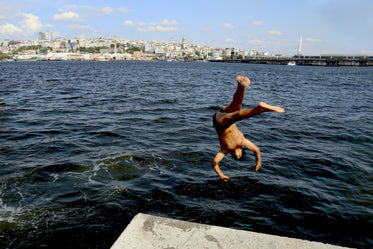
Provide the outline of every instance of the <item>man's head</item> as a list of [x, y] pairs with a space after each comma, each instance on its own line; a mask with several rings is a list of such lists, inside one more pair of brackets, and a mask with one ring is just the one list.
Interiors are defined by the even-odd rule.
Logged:
[[244, 161], [246, 157], [246, 152], [244, 148], [240, 147], [241, 148], [238, 148], [234, 150], [230, 151], [230, 153], [235, 160]]

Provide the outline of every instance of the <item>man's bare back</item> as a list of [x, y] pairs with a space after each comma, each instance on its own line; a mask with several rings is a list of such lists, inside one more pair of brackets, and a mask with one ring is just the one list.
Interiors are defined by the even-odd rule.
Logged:
[[245, 138], [243, 134], [238, 129], [235, 123], [241, 120], [249, 118], [263, 112], [268, 112], [272, 111], [281, 113], [285, 111], [283, 108], [269, 105], [263, 102], [260, 102], [257, 107], [250, 109], [241, 109], [243, 99], [246, 87], [249, 87], [250, 81], [247, 77], [237, 76], [236, 80], [238, 84], [232, 102], [214, 115], [213, 122], [219, 138], [220, 146], [220, 151], [215, 156], [212, 162], [213, 168], [223, 181], [228, 181], [230, 178], [222, 173], [219, 166], [220, 161], [230, 152], [236, 159], [240, 159], [242, 156], [242, 146], [254, 152], [256, 159], [256, 164], [255, 171], [259, 170], [261, 166], [261, 160], [260, 149], [253, 143], [249, 140]]

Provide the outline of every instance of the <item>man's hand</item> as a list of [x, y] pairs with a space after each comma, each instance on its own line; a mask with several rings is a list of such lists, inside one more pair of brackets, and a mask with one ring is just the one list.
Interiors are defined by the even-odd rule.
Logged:
[[262, 165], [261, 164], [257, 164], [255, 167], [255, 171], [258, 171], [261, 167]]
[[230, 178], [229, 177], [224, 175], [224, 176], [221, 177], [221, 180], [225, 182], [229, 182], [227, 181], [230, 180]]

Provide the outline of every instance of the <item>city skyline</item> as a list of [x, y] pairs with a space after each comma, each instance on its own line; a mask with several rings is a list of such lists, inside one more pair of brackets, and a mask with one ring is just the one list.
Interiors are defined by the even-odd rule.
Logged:
[[243, 1], [239, 0], [225, 1], [190, 1], [182, 3], [161, 0], [155, 2], [139, 0], [135, 2], [125, 1], [81, 1], [59, 0], [53, 2], [44, 0], [20, 0], [9, 2], [0, 0], [0, 41], [5, 39], [24, 40], [36, 40], [40, 31], [50, 30], [55, 38], [71, 38], [75, 37], [92, 38], [118, 36], [127, 40], [168, 41], [181, 42], [183, 36], [187, 38], [188, 42], [203, 45], [207, 44], [217, 48], [234, 47], [245, 51], [253, 49], [288, 55], [297, 54], [299, 39], [302, 34], [302, 53], [308, 55], [331, 54], [360, 54], [373, 55], [372, 35], [373, 21], [369, 14], [373, 7], [373, 2], [366, 0], [328, 0], [296, 1], [292, 0], [280, 1], [269, 0], [265, 1]]

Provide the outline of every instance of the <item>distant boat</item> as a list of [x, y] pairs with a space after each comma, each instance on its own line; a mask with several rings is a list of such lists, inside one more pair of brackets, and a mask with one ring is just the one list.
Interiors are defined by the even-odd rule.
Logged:
[[287, 65], [291, 66], [295, 66], [296, 64], [296, 62], [294, 61], [289, 61]]
[[38, 59], [38, 57], [30, 57], [28, 58], [17, 58], [13, 60], [15, 61], [37, 61]]
[[98, 57], [93, 59], [95, 60], [93, 61], [112, 61], [113, 59], [112, 58]]

